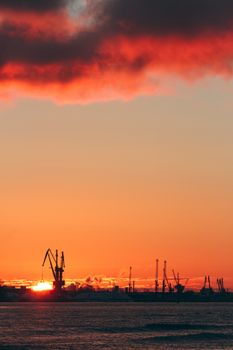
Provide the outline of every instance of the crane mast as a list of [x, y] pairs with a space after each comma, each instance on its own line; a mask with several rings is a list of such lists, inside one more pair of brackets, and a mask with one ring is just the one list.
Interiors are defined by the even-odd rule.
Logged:
[[58, 250], [56, 250], [55, 255], [55, 257], [50, 248], [46, 251], [42, 266], [43, 268], [45, 264], [47, 260], [48, 260], [50, 267], [52, 271], [53, 277], [54, 278], [53, 285], [54, 290], [59, 291], [61, 291], [63, 286], [65, 285], [65, 281], [63, 279], [63, 274], [65, 266], [64, 252], [62, 250], [61, 254], [60, 263], [59, 265], [59, 257]]

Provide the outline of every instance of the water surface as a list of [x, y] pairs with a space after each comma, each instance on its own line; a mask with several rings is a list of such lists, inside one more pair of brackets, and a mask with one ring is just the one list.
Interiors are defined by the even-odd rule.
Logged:
[[198, 303], [194, 304], [190, 303], [185, 304], [153, 303], [0, 303], [0, 349], [10, 349], [14, 350], [21, 349], [52, 349], [56, 350], [63, 349], [128, 349], [153, 349], [157, 350], [174, 349], [184, 350], [193, 349], [224, 349], [233, 350], [233, 304], [208, 303], [204, 304]]

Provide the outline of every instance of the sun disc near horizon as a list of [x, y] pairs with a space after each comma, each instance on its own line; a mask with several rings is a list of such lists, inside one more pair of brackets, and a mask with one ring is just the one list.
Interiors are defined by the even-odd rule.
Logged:
[[48, 291], [53, 289], [51, 284], [48, 282], [40, 282], [36, 285], [34, 287], [33, 285], [31, 289], [36, 292]]

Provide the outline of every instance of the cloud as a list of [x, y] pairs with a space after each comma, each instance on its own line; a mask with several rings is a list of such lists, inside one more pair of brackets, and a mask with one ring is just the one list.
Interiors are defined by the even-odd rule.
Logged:
[[[0, 1], [0, 7], [7, 7], [11, 12], [0, 17], [0, 96], [28, 96], [50, 98], [65, 102], [80, 102], [130, 97], [142, 94], [152, 94], [164, 88], [162, 81], [174, 76], [191, 80], [208, 75], [219, 75], [232, 78], [233, 66], [233, 2], [229, 0], [88, 0], [35, 1], [30, 0], [12, 1]], [[59, 11], [69, 7], [69, 11]], [[28, 11], [34, 12], [28, 15]]]
[[125, 34], [133, 36], [142, 34], [155, 35], [173, 35], [190, 36], [199, 35], [205, 31], [223, 31], [232, 30], [233, 20], [233, 2], [230, 0], [146, 0], [105, 0], [98, 3], [97, 7], [100, 7], [107, 18], [108, 26], [118, 33], [121, 32]]
[[1, 0], [0, 3], [0, 8], [3, 9], [13, 10], [27, 12], [34, 11], [32, 12], [37, 12], [39, 13], [48, 11], [57, 10], [63, 8], [67, 5], [67, 0]]

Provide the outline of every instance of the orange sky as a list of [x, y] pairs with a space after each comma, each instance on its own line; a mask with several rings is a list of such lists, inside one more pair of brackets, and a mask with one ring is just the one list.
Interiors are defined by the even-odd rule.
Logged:
[[232, 75], [233, 4], [228, 0], [184, 0], [175, 2], [168, 0], [103, 0], [99, 1], [73, 0], [38, 1], [0, 1], [0, 206], [1, 268], [0, 279], [17, 279], [40, 280], [43, 255], [48, 248], [64, 250], [66, 258], [66, 278], [81, 278], [98, 275], [117, 278], [127, 275], [129, 266], [133, 266], [134, 276], [152, 279], [155, 273], [155, 259], [168, 260], [169, 274], [173, 268], [183, 276], [196, 279], [208, 275], [232, 281], [233, 220], [232, 216], [233, 194], [233, 90]]
[[233, 273], [231, 259], [233, 242], [232, 233], [233, 228], [232, 211], [233, 196], [232, 83], [216, 79], [208, 79], [191, 86], [174, 82], [175, 94], [142, 98], [133, 101], [92, 104], [83, 106], [73, 105], [58, 106], [51, 103], [29, 100], [0, 105], [0, 147], [1, 157], [0, 188], [1, 192], [0, 209], [1, 255], [2, 265], [0, 277], [6, 279], [20, 278], [41, 279], [41, 263], [46, 249], [64, 249], [66, 257], [66, 278], [77, 278], [92, 275], [121, 276], [131, 264], [137, 277], [153, 277], [156, 258], [168, 260], [168, 266], [188, 277], [198, 277], [207, 274], [232, 278]]

